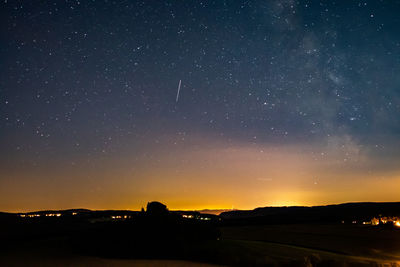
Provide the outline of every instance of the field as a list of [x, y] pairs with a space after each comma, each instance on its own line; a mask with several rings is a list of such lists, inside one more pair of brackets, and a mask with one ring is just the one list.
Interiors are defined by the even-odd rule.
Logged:
[[219, 240], [204, 240], [196, 242], [185, 243], [173, 257], [169, 258], [155, 256], [151, 258], [132, 256], [128, 247], [126, 254], [122, 258], [88, 254], [75, 249], [68, 240], [68, 236], [62, 235], [55, 235], [42, 238], [30, 238], [13, 245], [3, 247], [0, 253], [0, 266], [161, 266], [213, 266], [211, 264], [231, 266], [400, 266], [400, 229], [356, 225], [328, 224], [290, 224], [288, 225], [270, 225], [226, 226], [220, 227], [221, 235]]
[[400, 265], [400, 229], [386, 229], [372, 226], [323, 224], [318, 225], [302, 224], [298, 225], [294, 225], [266, 225], [244, 226], [225, 227], [221, 228], [223, 240], [243, 247], [242, 252], [247, 250], [250, 253], [259, 254], [258, 258], [270, 258], [272, 262], [285, 262], [291, 260], [301, 260], [328, 263], [335, 266], [345, 266], [349, 264], [372, 266], [377, 265], [393, 266]]

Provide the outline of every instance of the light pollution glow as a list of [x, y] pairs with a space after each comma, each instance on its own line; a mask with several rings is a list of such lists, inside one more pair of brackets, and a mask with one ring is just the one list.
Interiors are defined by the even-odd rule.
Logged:
[[210, 137], [188, 137], [184, 145], [176, 144], [169, 138], [160, 141], [138, 157], [136, 153], [129, 152], [129, 144], [125, 153], [115, 155], [111, 158], [98, 158], [94, 161], [90, 160], [80, 159], [73, 164], [68, 164], [64, 161], [47, 163], [42, 165], [23, 168], [3, 169], [0, 187], [0, 211], [25, 211], [49, 209], [62, 209], [82, 207], [92, 209], [125, 209], [138, 210], [152, 200], [162, 201], [171, 209], [211, 209], [224, 208], [251, 209], [262, 206], [316, 205], [360, 201], [398, 201], [398, 190], [400, 186], [400, 171], [395, 162], [386, 161], [382, 162], [372, 156], [368, 149], [358, 145], [348, 136], [330, 138], [318, 144], [295, 144], [277, 145], [234, 142]]
[[244, 209], [273, 205], [315, 205], [359, 201], [399, 201], [400, 177], [400, 59], [399, 1], [368, 1], [361, 5], [355, 1], [323, 1], [314, 4], [291, 0], [264, 1], [200, 1], [133, 1], [59, 1], [55, 6], [45, 1], [5, 1], [0, 12], [4, 22], [0, 54], [0, 211], [18, 211], [77, 208], [138, 210], [150, 200], [162, 201], [171, 209], [235, 208]]

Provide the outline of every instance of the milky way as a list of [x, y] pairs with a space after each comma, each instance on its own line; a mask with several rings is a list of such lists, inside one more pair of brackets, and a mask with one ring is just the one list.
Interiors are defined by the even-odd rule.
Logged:
[[352, 201], [395, 201], [400, 182], [400, 1], [295, 1], [289, 0], [249, 1], [7, 1], [0, 3], [0, 210], [83, 207], [96, 208], [138, 208], [152, 198], [164, 201], [173, 208], [222, 207], [235, 206], [245, 208], [266, 205], [307, 205]]

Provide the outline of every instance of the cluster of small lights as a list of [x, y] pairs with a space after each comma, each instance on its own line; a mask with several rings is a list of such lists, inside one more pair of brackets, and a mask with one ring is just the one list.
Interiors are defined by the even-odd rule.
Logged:
[[120, 220], [127, 219], [131, 218], [131, 216], [125, 215], [118, 215], [116, 216], [112, 216], [110, 217], [114, 220]]
[[183, 214], [182, 217], [188, 219], [193, 219], [202, 220], [207, 220], [205, 221], [210, 220], [212, 219], [208, 217], [199, 216], [189, 215]]

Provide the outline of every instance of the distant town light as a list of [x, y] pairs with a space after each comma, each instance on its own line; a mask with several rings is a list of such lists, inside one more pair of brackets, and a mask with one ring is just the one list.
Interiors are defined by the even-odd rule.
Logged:
[[50, 214], [45, 214], [46, 217], [59, 217], [62, 215], [59, 213], [54, 214], [52, 213], [48, 213]]
[[374, 217], [374, 218], [371, 219], [371, 224], [374, 225], [379, 225], [379, 219]]

